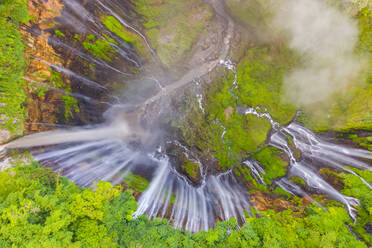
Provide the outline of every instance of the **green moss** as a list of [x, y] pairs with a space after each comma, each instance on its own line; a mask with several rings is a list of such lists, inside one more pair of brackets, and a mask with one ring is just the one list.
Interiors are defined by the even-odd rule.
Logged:
[[292, 138], [293, 137], [287, 136], [286, 137], [287, 143], [289, 147], [293, 154], [294, 157], [298, 162], [301, 158], [301, 151], [298, 149], [297, 148]]
[[125, 41], [135, 46], [139, 52], [142, 50], [141, 45], [139, 41], [139, 37], [131, 31], [129, 30], [120, 23], [115, 17], [111, 16], [105, 16], [103, 22], [103, 23], [107, 28], [109, 30], [121, 38]]
[[[162, 27], [166, 26], [169, 22], [173, 18], [180, 14], [184, 14], [186, 8], [188, 8], [188, 4], [186, 1], [168, 0], [136, 0], [136, 8], [139, 13], [143, 16], [144, 20], [144, 24], [145, 28]], [[193, 0], [189, 1], [194, 3], [198, 1]]]
[[[261, 47], [252, 45], [246, 52], [245, 57], [237, 64], [238, 86], [237, 90], [232, 90], [234, 77], [230, 71], [226, 77], [216, 80], [205, 89], [203, 103], [206, 114], [204, 118], [196, 102], [187, 102], [188, 110], [186, 110], [187, 120], [182, 120], [181, 128], [187, 143], [191, 146], [195, 145], [202, 151], [208, 151], [217, 158], [221, 167], [229, 167], [233, 165], [239, 165], [240, 161], [259, 148], [266, 140], [271, 124], [266, 118], [259, 118], [253, 115], [244, 116], [236, 112], [236, 105], [266, 108], [275, 120], [283, 124], [290, 122], [296, 113], [295, 107], [285, 101], [282, 97], [282, 90], [283, 75], [291, 69], [296, 58], [291, 51], [284, 47], [278, 48], [267, 46]], [[222, 124], [226, 131], [223, 138], [221, 138], [223, 131]]]
[[230, 13], [236, 21], [248, 27], [258, 29], [261, 31], [269, 27], [269, 19], [272, 15], [271, 11], [273, 8], [273, 1], [269, 0], [262, 1], [262, 0], [245, 1], [237, 0], [226, 0], [226, 4]]
[[136, 0], [137, 11], [143, 16], [143, 24], [146, 29], [146, 33], [153, 47], [156, 51], [162, 63], [169, 66], [177, 62], [181, 59], [197, 40], [205, 26], [206, 22], [212, 17], [213, 13], [208, 5], [199, 0], [184, 1], [172, 0]]
[[[268, 120], [258, 118], [252, 115], [243, 116], [237, 113], [235, 109], [235, 98], [230, 94], [229, 89], [232, 85], [232, 80], [231, 76], [224, 79], [219, 83], [217, 81], [216, 88], [212, 88], [209, 92], [206, 93], [206, 100], [205, 107], [207, 115], [207, 120], [211, 123], [215, 120], [217, 120], [225, 127], [226, 131], [224, 137], [224, 142], [222, 142], [221, 136], [224, 130], [217, 124], [210, 125], [211, 128], [218, 130], [214, 140], [218, 140], [217, 151], [216, 156], [220, 161], [221, 163], [230, 166], [225, 163], [235, 163], [231, 158], [230, 150], [235, 158], [235, 159], [239, 160], [247, 156], [251, 152], [255, 151], [259, 145], [265, 142], [267, 133], [271, 127]], [[225, 112], [228, 108], [234, 109], [227, 119], [226, 112]], [[215, 149], [213, 145], [209, 147], [212, 151]]]
[[74, 34], [74, 41], [81, 41], [81, 39], [79, 35], [80, 34]]
[[[45, 94], [48, 90], [49, 89], [45, 86], [41, 85], [37, 85], [35, 92], [38, 97], [44, 96]], [[29, 88], [30, 84], [30, 82], [28, 86]]]
[[[265, 142], [267, 133], [270, 128], [270, 124], [267, 120], [258, 118], [254, 116], [244, 116], [233, 113], [226, 121], [224, 111], [229, 105], [225, 106], [219, 101], [219, 97], [214, 94], [207, 94], [208, 98], [215, 100], [210, 102], [206, 105], [207, 117], [210, 121], [205, 120], [197, 109], [197, 103], [195, 103], [195, 108], [193, 112], [189, 113], [189, 119], [185, 122], [181, 128], [187, 143], [191, 146], [196, 146], [202, 151], [207, 151], [219, 160], [219, 164], [223, 167], [229, 167], [245, 157], [251, 152], [256, 150], [258, 146]], [[226, 131], [222, 140], [222, 135], [224, 131], [220, 125], [216, 123], [217, 119], [225, 127]], [[209, 106], [214, 108], [209, 110]]]
[[284, 190], [280, 187], [276, 187], [274, 191], [275, 193], [281, 196], [291, 197], [291, 194], [288, 192]]
[[93, 41], [96, 39], [94, 35], [93, 34], [89, 34], [86, 38], [88, 39], [86, 40]]
[[59, 30], [56, 30], [54, 31], [56, 35], [61, 37], [65, 37], [65, 34], [63, 33]]
[[198, 164], [190, 161], [187, 161], [186, 163], [182, 165], [182, 167], [185, 171], [188, 176], [192, 179], [194, 180], [198, 180], [199, 176], [200, 169]]
[[134, 174], [132, 173], [128, 173], [124, 179], [124, 182], [128, 187], [133, 189], [138, 192], [144, 192], [148, 186], [149, 185], [149, 181], [145, 178], [139, 175]]
[[3, 1], [0, 5], [0, 88], [0, 102], [3, 106], [0, 109], [0, 115], [5, 115], [5, 117], [0, 125], [0, 129], [5, 128], [10, 132], [12, 137], [23, 134], [24, 122], [26, 117], [24, 108], [22, 104], [25, 100], [25, 93], [24, 89], [25, 83], [22, 78], [25, 72], [27, 63], [24, 54], [24, 46], [22, 42], [21, 36], [18, 30], [20, 23], [25, 23], [28, 21], [27, 0], [16, 0], [12, 1]]
[[51, 86], [56, 88], [60, 88], [66, 91], [66, 92], [62, 97], [62, 99], [64, 103], [64, 116], [66, 120], [67, 120], [73, 116], [73, 112], [79, 113], [78, 112], [80, 111], [77, 100], [73, 97], [68, 94], [72, 91], [71, 90], [70, 86], [67, 86], [65, 82], [63, 80], [60, 73], [56, 71], [50, 70], [50, 74], [49, 83]]
[[[372, 234], [366, 232], [367, 226], [372, 223], [372, 197], [371, 190], [357, 177], [350, 174], [342, 173], [338, 175], [343, 179], [344, 187], [342, 191], [345, 195], [350, 195], [360, 200], [360, 205], [358, 213], [358, 217], [357, 222], [352, 225], [354, 231], [370, 244], [372, 244]], [[356, 172], [361, 176], [368, 182], [372, 182], [372, 172], [355, 169], [352, 169]]]
[[112, 61], [111, 57], [114, 55], [115, 51], [108, 42], [104, 39], [99, 39], [95, 40], [95, 38], [92, 34], [87, 36], [87, 41], [83, 42], [83, 47], [87, 50], [91, 52], [95, 57], [103, 59], [108, 61]]
[[284, 155], [277, 148], [271, 147], [265, 147], [258, 151], [259, 152], [254, 153], [252, 157], [261, 165], [264, 167], [266, 173], [262, 175], [265, 183], [268, 185], [272, 185], [272, 180], [278, 178], [285, 176], [287, 169], [287, 162], [283, 161], [280, 157]]
[[290, 181], [298, 185], [302, 185], [302, 186], [306, 185], [305, 181], [301, 178], [296, 176], [291, 176]]
[[353, 134], [348, 136], [348, 138], [354, 140], [352, 141], [363, 147], [371, 151], [372, 151], [372, 136], [359, 136], [357, 134]]
[[293, 67], [297, 60], [293, 52], [284, 46], [277, 48], [270, 46], [261, 47], [253, 46], [246, 51], [246, 55], [238, 65], [237, 69], [238, 73], [238, 88], [235, 93], [239, 96], [239, 105], [255, 107], [258, 106], [266, 108], [275, 120], [282, 124], [286, 123], [293, 119], [295, 114], [296, 108], [288, 102], [282, 97], [284, 89], [283, 90], [282, 84], [284, 75]]
[[65, 107], [64, 105], [65, 110], [64, 115], [66, 120], [73, 116], [73, 111], [77, 113], [80, 111], [77, 100], [73, 97], [70, 96], [66, 94], [62, 96], [62, 100], [63, 100]]

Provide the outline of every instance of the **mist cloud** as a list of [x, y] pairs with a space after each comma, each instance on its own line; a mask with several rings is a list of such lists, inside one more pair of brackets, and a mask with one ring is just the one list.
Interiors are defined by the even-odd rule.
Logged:
[[297, 51], [304, 60], [304, 64], [298, 67], [284, 78], [284, 84], [286, 96], [293, 102], [297, 104], [310, 104], [324, 100], [334, 93], [344, 89], [348, 84], [360, 71], [363, 65], [361, 61], [354, 56], [353, 52], [358, 39], [358, 29], [356, 23], [346, 14], [335, 8], [328, 6], [324, 0], [281, 0], [276, 12], [274, 19], [275, 26], [289, 35], [289, 46], [293, 49]]

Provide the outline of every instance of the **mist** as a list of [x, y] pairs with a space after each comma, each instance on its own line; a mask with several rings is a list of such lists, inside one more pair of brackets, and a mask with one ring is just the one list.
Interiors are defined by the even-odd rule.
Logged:
[[302, 63], [284, 78], [284, 93], [286, 98], [298, 105], [305, 105], [323, 101], [333, 94], [341, 91], [346, 88], [351, 81], [359, 74], [363, 66], [362, 60], [354, 55], [354, 49], [358, 40], [358, 29], [356, 23], [345, 13], [334, 7], [327, 5], [326, 1], [320, 0], [281, 0], [278, 8], [276, 8], [273, 20], [273, 25], [286, 35], [289, 39], [289, 46], [297, 52], [301, 57]]

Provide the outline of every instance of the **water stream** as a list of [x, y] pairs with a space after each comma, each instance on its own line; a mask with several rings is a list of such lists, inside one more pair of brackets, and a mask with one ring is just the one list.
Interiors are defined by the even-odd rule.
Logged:
[[[201, 184], [197, 186], [193, 184], [183, 175], [176, 171], [166, 154], [160, 149], [148, 152], [133, 149], [127, 141], [131, 131], [122, 122], [116, 125], [95, 126], [83, 129], [63, 130], [46, 132], [24, 137], [2, 147], [3, 152], [8, 149], [56, 145], [45, 149], [33, 151], [35, 158], [43, 164], [48, 165], [82, 186], [88, 187], [98, 180], [105, 180], [110, 181], [114, 184], [119, 184], [129, 172], [138, 170], [147, 171], [147, 177], [152, 181], [147, 189], [139, 198], [139, 207], [135, 215], [147, 214], [150, 218], [157, 217], [167, 217], [175, 227], [195, 231], [213, 227], [216, 220], [227, 220], [233, 217], [243, 224], [245, 217], [245, 212], [250, 210], [249, 196], [246, 189], [240, 184], [232, 171], [215, 175], [205, 175], [202, 164], [195, 155], [177, 141], [172, 142], [184, 149], [185, 156], [199, 164], [202, 177]], [[276, 184], [292, 194], [310, 198], [301, 185], [295, 185], [288, 180], [290, 176], [296, 176], [302, 178], [307, 186], [345, 205], [351, 217], [356, 220], [356, 207], [359, 203], [358, 200], [350, 196], [343, 195], [321, 177], [317, 172], [317, 168], [321, 166], [345, 171], [359, 177], [367, 186], [371, 188], [370, 184], [348, 167], [372, 171], [372, 167], [363, 160], [372, 160], [371, 154], [367, 151], [347, 147], [327, 142], [296, 122], [282, 127], [266, 112], [259, 113], [257, 109], [247, 108], [243, 114], [251, 114], [270, 120], [274, 130], [269, 139], [269, 145], [276, 147], [284, 152], [289, 158], [289, 167], [287, 176], [277, 181]], [[257, 161], [246, 160], [241, 163], [248, 167], [256, 180], [260, 183], [265, 184], [262, 177], [265, 172], [263, 168]], [[295, 148], [301, 152], [301, 158], [296, 158], [287, 137], [292, 138]]]
[[[251, 203], [247, 188], [240, 183], [233, 170], [208, 175], [204, 166], [197, 156], [179, 142], [173, 140], [157, 143], [157, 149], [143, 149], [135, 144], [142, 135], [138, 129], [134, 130], [131, 120], [125, 118], [126, 114], [116, 111], [112, 111], [115, 116], [111, 116], [106, 123], [46, 132], [23, 137], [0, 147], [0, 155], [12, 149], [38, 148], [32, 150], [35, 159], [61, 173], [80, 186], [88, 187], [98, 180], [105, 180], [119, 185], [128, 173], [138, 172], [150, 180], [150, 184], [138, 199], [139, 206], [135, 216], [146, 214], [151, 218], [166, 217], [175, 227], [193, 231], [206, 230], [215, 226], [216, 221], [234, 218], [241, 224], [245, 222], [245, 215], [250, 213]], [[295, 121], [285, 126], [280, 126], [265, 109], [258, 107], [237, 107], [238, 113], [267, 119], [271, 123], [272, 131], [268, 140], [268, 145], [278, 148], [285, 153], [289, 160], [288, 171], [286, 176], [277, 180], [275, 184], [292, 194], [312, 200], [305, 188], [288, 181], [291, 176], [301, 177], [309, 188], [344, 204], [351, 217], [356, 220], [356, 207], [359, 203], [358, 199], [342, 194], [318, 174], [319, 168], [325, 167], [343, 171], [359, 177], [362, 182], [372, 189], [372, 185], [351, 169], [355, 168], [372, 171], [370, 164], [372, 157], [371, 152], [335, 144], [325, 140]], [[238, 80], [236, 66], [232, 61], [225, 59], [230, 47], [225, 47], [217, 61], [212, 61], [187, 73], [173, 84], [165, 86], [155, 77], [151, 78], [160, 90], [160, 93], [145, 101], [144, 105], [154, 102], [164, 96], [163, 92], [171, 92], [199, 78], [215, 68], [218, 63], [234, 73], [234, 77], [230, 91], [231, 95], [238, 87]], [[170, 142], [182, 148], [186, 157], [199, 165], [201, 180], [199, 185], [192, 184], [186, 176], [179, 173], [162, 148], [166, 142]], [[39, 58], [34, 58], [60, 72], [77, 79], [86, 86], [103, 91], [107, 91], [106, 87], [77, 73]], [[73, 1], [65, 1], [68, 8], [79, 16], [81, 25], [86, 25], [84, 21], [91, 23], [98, 29], [102, 28], [92, 15], [82, 6]], [[141, 37], [150, 51], [154, 53], [144, 35], [115, 12], [114, 6], [110, 6], [103, 1], [96, 0], [97, 6], [118, 19], [121, 24], [130, 29]], [[103, 61], [93, 58], [60, 41], [59, 45], [74, 52], [78, 56], [88, 61], [92, 61], [110, 70], [125, 76], [131, 75]], [[263, 177], [265, 170], [257, 161], [245, 160], [240, 163], [248, 168], [258, 183], [265, 184]], [[115, 44], [111, 44], [119, 55], [137, 66], [141, 65], [132, 56], [129, 50], [123, 49]], [[200, 110], [205, 116], [200, 81], [195, 81], [197, 85], [196, 96]], [[224, 144], [226, 129], [217, 119], [216, 122], [222, 129], [221, 139]], [[228, 20], [228, 33], [232, 32], [231, 20]], [[300, 157], [296, 156], [294, 149], [301, 153]], [[123, 107], [120, 105], [114, 105], [112, 109]], [[230, 37], [225, 37], [228, 45]], [[289, 140], [293, 140], [293, 145], [289, 145]]]

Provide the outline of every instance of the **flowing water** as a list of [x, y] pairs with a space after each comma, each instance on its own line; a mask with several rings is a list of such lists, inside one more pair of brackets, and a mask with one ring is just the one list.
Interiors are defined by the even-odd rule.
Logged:
[[[200, 185], [194, 185], [183, 175], [176, 170], [165, 153], [160, 148], [151, 152], [146, 152], [134, 149], [127, 140], [131, 130], [122, 122], [116, 125], [105, 125], [67, 131], [53, 131], [27, 136], [5, 145], [1, 150], [20, 148], [56, 145], [34, 152], [35, 159], [61, 173], [82, 186], [88, 187], [98, 180], [105, 180], [110, 181], [114, 184], [119, 184], [129, 172], [138, 171], [144, 171], [151, 183], [139, 199], [139, 206], [135, 216], [146, 214], [151, 218], [158, 217], [167, 217], [175, 227], [195, 231], [212, 228], [217, 220], [237, 219], [239, 223], [244, 223], [245, 214], [250, 208], [250, 202], [248, 192], [238, 181], [232, 170], [215, 175], [207, 175], [203, 170], [203, 165], [198, 158], [184, 146], [177, 141], [169, 141], [185, 150], [184, 154], [191, 160], [199, 164], [202, 178]], [[355, 220], [356, 216], [355, 206], [359, 204], [358, 200], [350, 196], [343, 195], [327, 182], [316, 172], [318, 167], [322, 166], [347, 172], [359, 177], [371, 189], [371, 185], [348, 167], [372, 171], [367, 161], [372, 160], [370, 152], [358, 149], [350, 148], [327, 142], [296, 122], [282, 127], [271, 118], [270, 114], [265, 112], [259, 113], [257, 109], [248, 108], [242, 113], [255, 115], [270, 120], [274, 130], [269, 139], [269, 145], [276, 147], [284, 152], [289, 158], [289, 167], [287, 176], [274, 183], [294, 195], [310, 198], [303, 187], [290, 182], [288, 177], [295, 176], [302, 178], [307, 186], [345, 205], [351, 217]], [[256, 161], [246, 160], [241, 163], [250, 169], [254, 178], [260, 183], [265, 184], [262, 177], [265, 172], [262, 166]], [[301, 154], [300, 160], [294, 154], [294, 149], [298, 149]], [[294, 147], [290, 147], [288, 137], [293, 140]]]
[[[191, 231], [206, 230], [214, 226], [217, 220], [227, 220], [234, 217], [240, 224], [244, 223], [246, 214], [250, 213], [251, 203], [247, 188], [240, 183], [233, 170], [209, 175], [200, 159], [185, 146], [176, 140], [170, 140], [156, 144], [156, 148], [142, 149], [137, 140], [143, 137], [148, 137], [132, 124], [125, 111], [116, 111], [124, 105], [110, 103], [114, 106], [106, 112], [108, 116], [106, 123], [46, 132], [24, 137], [2, 146], [0, 152], [4, 154], [11, 149], [38, 148], [32, 150], [35, 159], [61, 173], [80, 186], [88, 187], [98, 180], [105, 180], [119, 185], [129, 173], [138, 173], [150, 180], [149, 186], [140, 196], [138, 200], [139, 206], [135, 216], [146, 214], [151, 218], [158, 217], [166, 217], [176, 228], [184, 228]], [[372, 171], [370, 164], [372, 157], [370, 152], [338, 145], [325, 140], [295, 121], [283, 127], [273, 119], [266, 109], [247, 107], [237, 107], [238, 113], [267, 119], [271, 123], [272, 131], [268, 140], [268, 145], [278, 148], [286, 154], [289, 160], [288, 171], [286, 176], [275, 181], [275, 184], [292, 194], [312, 200], [307, 191], [309, 188], [344, 204], [352, 219], [356, 219], [355, 207], [359, 204], [358, 200], [339, 192], [317, 173], [320, 168], [325, 167], [343, 171], [355, 175], [371, 189], [371, 185], [355, 172], [351, 168]], [[169, 92], [194, 81], [197, 85], [196, 97], [201, 112], [205, 115], [201, 90], [201, 81], [195, 80], [219, 64], [234, 73], [234, 77], [230, 94], [238, 89], [238, 78], [235, 64], [224, 57], [230, 49], [226, 48], [217, 62], [213, 61], [200, 70], [190, 72], [172, 85], [164, 86], [163, 82], [152, 76], [148, 79], [154, 82], [160, 93], [146, 101], [144, 105], [155, 102], [164, 96], [163, 92]], [[199, 165], [201, 179], [197, 186], [185, 176], [178, 172], [163, 148], [167, 142], [180, 147], [189, 160]], [[101, 30], [103, 25], [83, 6], [72, 0], [64, 1], [70, 12], [65, 12], [62, 19], [65, 24], [84, 29], [89, 23], [91, 30]], [[97, 8], [117, 18], [121, 24], [135, 32], [142, 38], [150, 52], [154, 53], [145, 36], [133, 26], [129, 24], [118, 13], [119, 8], [114, 2], [95, 0]], [[106, 69], [124, 76], [131, 76], [131, 74], [102, 60], [89, 56], [70, 45], [55, 39], [51, 41], [87, 61], [93, 62]], [[36, 58], [41, 62], [79, 81], [79, 83], [98, 90], [107, 91], [106, 87], [70, 69], [55, 65], [47, 61]], [[248, 168], [258, 183], [265, 184], [263, 177], [265, 170], [256, 160], [245, 160], [240, 163]], [[111, 44], [124, 60], [138, 67], [142, 66], [130, 49]], [[294, 184], [289, 179], [292, 175], [304, 179], [307, 187]], [[222, 130], [221, 139], [224, 144], [226, 129], [219, 121], [215, 120]], [[232, 25], [230, 19], [228, 23], [229, 33]], [[229, 44], [229, 39], [225, 37], [224, 43]], [[95, 35], [100, 36], [98, 31]]]
[[[270, 136], [269, 145], [276, 147], [285, 153], [289, 159], [289, 165], [288, 176], [296, 176], [302, 178], [305, 182], [307, 186], [317, 191], [330, 197], [330, 198], [345, 204], [350, 216], [356, 221], [356, 211], [355, 206], [359, 205], [359, 201], [352, 197], [343, 195], [321, 177], [316, 171], [321, 167], [330, 168], [347, 172], [356, 176], [372, 190], [372, 186], [369, 183], [347, 166], [372, 172], [372, 167], [363, 160], [372, 160], [372, 156], [370, 152], [365, 150], [350, 148], [332, 143], [330, 143], [318, 137], [311, 131], [298, 123], [293, 122], [283, 128], [275, 121], [268, 112], [259, 112], [260, 108], [247, 108], [243, 114], [251, 114], [261, 118], [265, 118], [269, 120], [275, 132]], [[294, 187], [290, 185], [288, 180], [280, 180], [277, 184], [285, 190], [297, 195], [304, 195], [302, 189], [298, 186]], [[250, 168], [253, 167], [252, 171], [261, 182], [262, 180], [260, 174], [265, 172], [257, 169], [256, 161], [245, 161], [244, 164], [250, 164]], [[302, 156], [296, 159], [294, 152], [295, 148]], [[294, 147], [291, 147], [290, 140], [293, 140]]]

